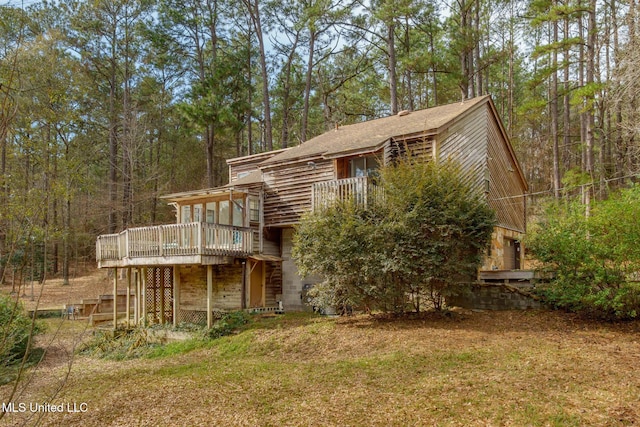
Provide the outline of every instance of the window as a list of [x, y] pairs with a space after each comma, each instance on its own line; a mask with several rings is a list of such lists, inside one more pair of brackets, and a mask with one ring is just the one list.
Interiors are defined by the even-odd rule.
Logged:
[[197, 204], [193, 206], [193, 221], [196, 222], [201, 222], [203, 219], [202, 215], [203, 205], [201, 204]]
[[228, 200], [224, 200], [219, 202], [219, 219], [218, 224], [229, 225], [230, 223], [230, 215], [229, 202]]
[[216, 202], [210, 202], [206, 204], [206, 222], [210, 224], [212, 224], [216, 223], [216, 211], [217, 209]]
[[376, 156], [371, 156], [357, 157], [349, 160], [349, 169], [350, 177], [357, 177], [372, 176], [376, 174], [379, 167], [379, 163]]
[[249, 197], [250, 221], [253, 222], [259, 222], [260, 220], [260, 215], [259, 198], [252, 196]]
[[243, 226], [244, 222], [243, 216], [244, 210], [244, 199], [235, 199], [237, 200], [233, 200], [233, 225], [236, 226]]
[[181, 223], [190, 223], [191, 221], [191, 205], [181, 206]]

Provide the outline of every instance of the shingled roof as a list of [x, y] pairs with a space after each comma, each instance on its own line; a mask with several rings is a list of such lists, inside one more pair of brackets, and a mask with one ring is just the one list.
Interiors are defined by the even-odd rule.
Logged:
[[460, 102], [430, 108], [339, 127], [335, 130], [329, 131], [315, 137], [299, 145], [285, 150], [261, 163], [260, 166], [266, 166], [313, 157], [321, 157], [330, 158], [351, 153], [356, 153], [376, 150], [391, 138], [398, 138], [418, 134], [436, 133], [457, 118], [475, 107], [490, 100], [490, 96], [483, 96]]

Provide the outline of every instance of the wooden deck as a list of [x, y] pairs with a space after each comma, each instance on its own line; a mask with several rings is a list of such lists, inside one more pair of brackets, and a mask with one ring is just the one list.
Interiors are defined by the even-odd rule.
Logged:
[[101, 235], [97, 238], [96, 247], [96, 257], [99, 268], [110, 267], [126, 267], [131, 266], [191, 264], [210, 265], [227, 263], [234, 257], [247, 257], [253, 253], [253, 233], [251, 229], [224, 225], [203, 223], [173, 224], [147, 227], [131, 228], [116, 234]]

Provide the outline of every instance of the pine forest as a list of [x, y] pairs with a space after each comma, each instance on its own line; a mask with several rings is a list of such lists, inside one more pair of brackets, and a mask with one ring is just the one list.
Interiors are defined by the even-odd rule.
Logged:
[[7, 0], [0, 3], [0, 267], [4, 278], [12, 267], [26, 278], [54, 274], [67, 278], [76, 267], [95, 265], [95, 237], [134, 226], [174, 222], [172, 210], [159, 198], [162, 194], [225, 185], [228, 179], [226, 159], [293, 146], [338, 126], [490, 94], [515, 148], [529, 184], [528, 208], [533, 216], [541, 199], [579, 198], [587, 207], [591, 200], [604, 199], [614, 189], [630, 185], [637, 178], [640, 154], [640, 7], [635, 0], [268, 0], [64, 0], [49, 2]]

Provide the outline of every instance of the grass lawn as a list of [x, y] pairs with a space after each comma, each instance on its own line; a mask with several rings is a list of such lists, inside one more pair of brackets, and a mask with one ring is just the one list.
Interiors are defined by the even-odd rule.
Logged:
[[[38, 417], [42, 426], [171, 426], [175, 425], [322, 426], [612, 426], [638, 425], [640, 418], [640, 323], [605, 324], [582, 320], [564, 313], [537, 311], [515, 312], [483, 312], [459, 311], [450, 316], [434, 316], [411, 320], [387, 320], [363, 316], [336, 319], [302, 314], [257, 318], [241, 333], [205, 343], [176, 343], [155, 352], [151, 357], [122, 361], [106, 360], [77, 355], [65, 384], [63, 379], [68, 368], [68, 349], [83, 329], [81, 323], [68, 321], [56, 338], [60, 341], [31, 382], [13, 402], [40, 402], [64, 382], [53, 403], [82, 405], [83, 413], [10, 413], [0, 420], [0, 425], [34, 424]], [[0, 397], [8, 396], [7, 386], [0, 388]], [[49, 320], [51, 330], [60, 320]]]

